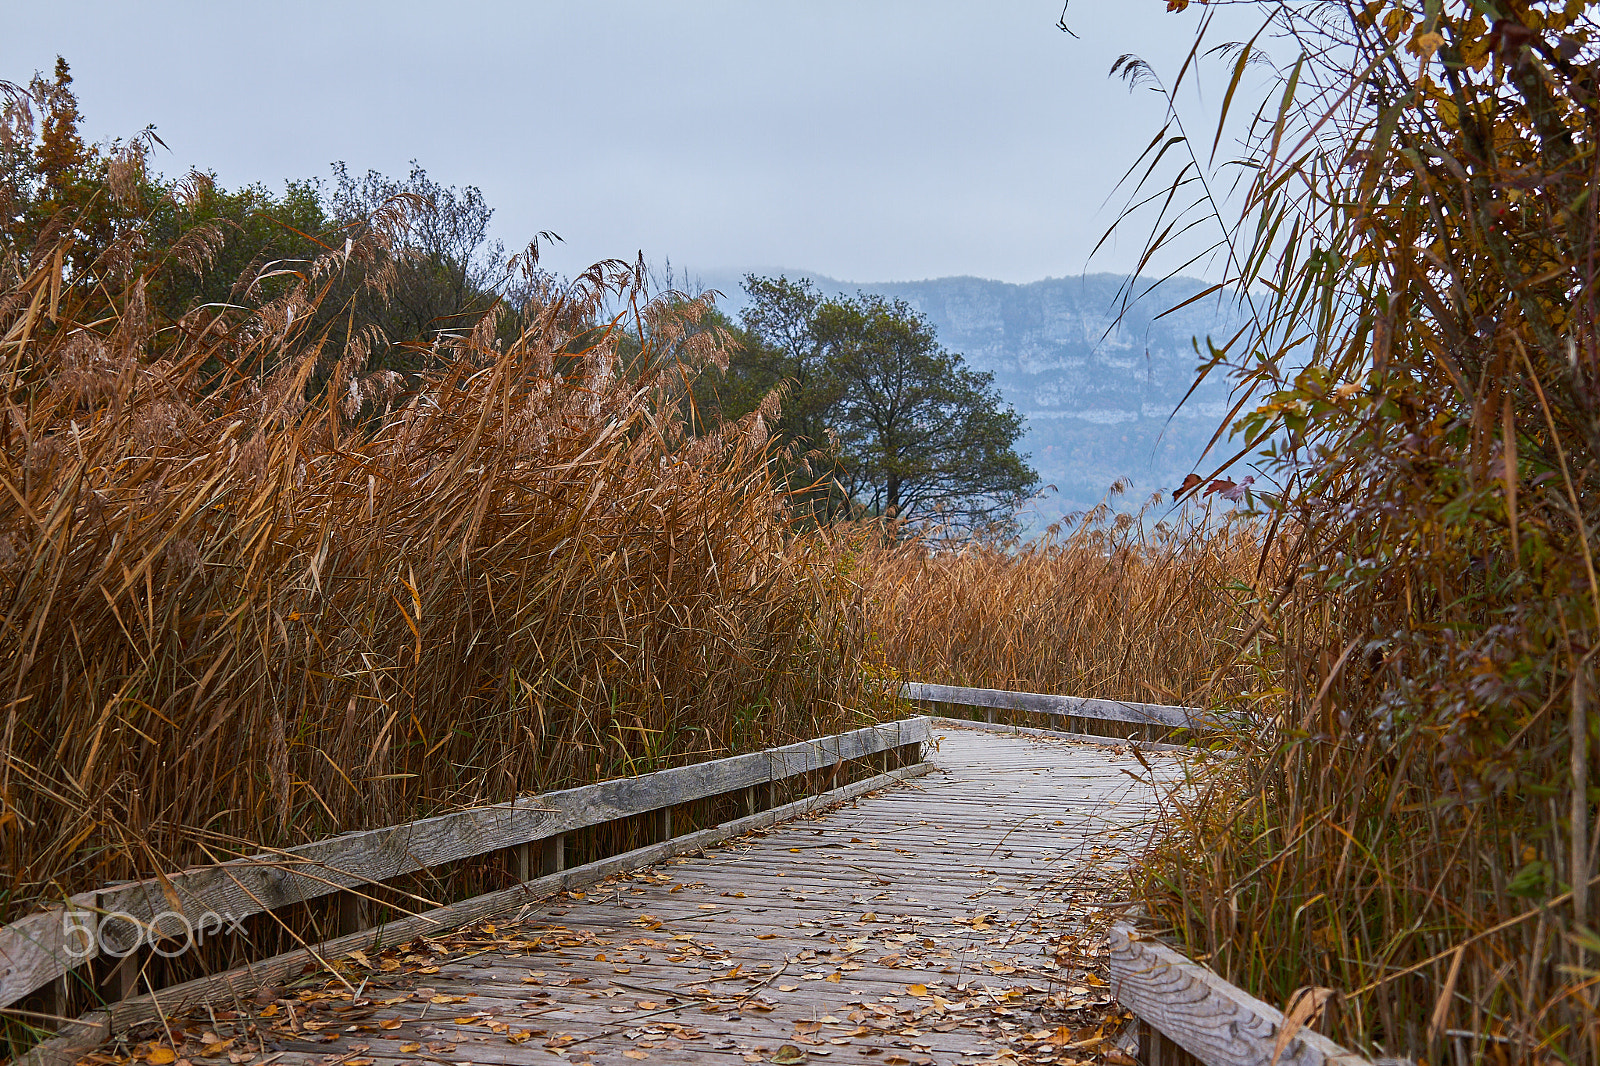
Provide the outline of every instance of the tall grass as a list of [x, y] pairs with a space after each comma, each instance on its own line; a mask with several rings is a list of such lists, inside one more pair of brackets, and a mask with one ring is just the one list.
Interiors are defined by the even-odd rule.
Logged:
[[[334, 278], [359, 267], [380, 292], [398, 256], [407, 203], [397, 200], [314, 262], [273, 266], [281, 294], [257, 300], [259, 276], [239, 278], [236, 305], [196, 308], [174, 326], [154, 328], [143, 295], [163, 271], [203, 269], [221, 234], [195, 227], [159, 256], [137, 247], [139, 231], [115, 241], [87, 270], [71, 271], [72, 218], [9, 268], [0, 297], [0, 688], [0, 921], [72, 891], [238, 853], [825, 732], [871, 710], [856, 664], [862, 632], [840, 592], [825, 535], [793, 536], [767, 471], [762, 415], [691, 437], [678, 414], [686, 379], [720, 357], [720, 338], [695, 326], [704, 306], [678, 298], [646, 299], [637, 269], [603, 264], [563, 291], [529, 271], [519, 300], [437, 339], [427, 370], [409, 377], [364, 368], [377, 336], [357, 334], [340, 348], [311, 327]], [[607, 300], [623, 314], [597, 318]]]
[[[1171, 836], [1149, 862], [1144, 901], [1189, 949], [1261, 996], [1282, 1003], [1303, 985], [1331, 990], [1339, 1015], [1326, 1024], [1343, 1040], [1429, 1062], [1600, 1062], [1600, 938], [1596, 938], [1600, 795], [1593, 782], [1600, 718], [1593, 696], [1600, 585], [1594, 562], [1600, 505], [1600, 210], [1595, 203], [1600, 4], [1378, 0], [1364, 5], [1260, 0], [1261, 31], [1247, 43], [1219, 44], [1208, 10], [1176, 84], [1129, 56], [1115, 68], [1135, 84], [1161, 87], [1170, 105], [1158, 161], [1136, 168], [1129, 200], [1155, 209], [1148, 254], [1201, 219], [1215, 220], [1223, 282], [1251, 312], [1249, 328], [1213, 351], [1214, 367], [1257, 398], [1235, 427], [1262, 455], [1272, 521], [1295, 532], [1283, 586], [1262, 615], [1258, 646], [1273, 693], [1269, 730], [1238, 739], [1242, 752], [1175, 807]], [[1227, 85], [1203, 141], [1191, 142], [1178, 90], [1219, 58]], [[1231, 208], [1222, 196], [1240, 174]]]
[[1211, 704], [1256, 689], [1238, 655], [1252, 620], [1249, 606], [1280, 577], [1273, 562], [1263, 563], [1258, 529], [1196, 506], [1165, 507], [1155, 498], [1137, 515], [1116, 515], [1105, 505], [1053, 527], [1044, 537], [1021, 545], [970, 544], [956, 549], [923, 540], [875, 540], [855, 560], [875, 655], [906, 678], [931, 682], [1168, 704]]

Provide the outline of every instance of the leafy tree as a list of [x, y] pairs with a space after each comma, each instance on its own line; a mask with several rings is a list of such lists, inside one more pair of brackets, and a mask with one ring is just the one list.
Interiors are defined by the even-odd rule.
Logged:
[[1013, 447], [1023, 431], [1023, 418], [1005, 404], [993, 386], [993, 375], [967, 369], [963, 357], [940, 346], [931, 323], [903, 301], [862, 294], [854, 298], [824, 302], [813, 326], [827, 351], [822, 371], [832, 400], [826, 416], [837, 441], [838, 477], [848, 497], [874, 515], [935, 520], [962, 528], [1008, 526], [1013, 512], [1038, 483], [1038, 477]]
[[383, 299], [368, 295], [360, 298], [359, 317], [381, 331], [397, 348], [390, 355], [394, 363], [414, 364], [440, 334], [474, 321], [494, 302], [496, 286], [507, 260], [504, 246], [487, 238], [492, 211], [478, 188], [445, 186], [433, 180], [415, 160], [406, 179], [393, 179], [371, 170], [357, 180], [343, 162], [334, 164], [335, 184], [323, 202], [340, 227], [359, 226], [390, 203], [403, 202], [408, 210], [394, 279]]
[[753, 302], [743, 311], [730, 368], [715, 397], [725, 417], [741, 417], [776, 395], [782, 402], [769, 427], [787, 449], [788, 476], [793, 490], [821, 521], [862, 514], [925, 524], [947, 524], [962, 531], [1013, 532], [1013, 510], [1037, 483], [1037, 476], [1013, 448], [1023, 429], [1021, 417], [1003, 405], [989, 375], [968, 370], [961, 355], [942, 349], [928, 321], [905, 303], [862, 294], [852, 298], [826, 298], [808, 280], [747, 276], [745, 287]]

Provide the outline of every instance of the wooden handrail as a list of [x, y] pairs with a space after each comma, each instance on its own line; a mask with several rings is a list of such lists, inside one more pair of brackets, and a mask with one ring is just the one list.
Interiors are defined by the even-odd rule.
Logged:
[[926, 740], [931, 725], [921, 716], [761, 751], [553, 792], [373, 830], [352, 832], [312, 843], [75, 895], [63, 906], [36, 912], [0, 928], [0, 1007], [9, 1006], [99, 955], [101, 939], [76, 926], [72, 914], [117, 915], [129, 931], [171, 911], [195, 923], [210, 913], [234, 920], [346, 889], [381, 882], [397, 876], [684, 803], [779, 780]]
[[1020, 710], [1060, 717], [1080, 717], [1177, 728], [1226, 728], [1231, 724], [1211, 712], [1195, 707], [1161, 705], [981, 688], [970, 688], [911, 682], [900, 687], [900, 697], [911, 700], [987, 708]]
[[[1109, 961], [1116, 1000], [1179, 1047], [1209, 1066], [1376, 1066], [1371, 1061], [1340, 1046], [1310, 1028], [1297, 1028], [1284, 1037], [1285, 1015], [1159, 941], [1142, 937], [1128, 923], [1119, 923], [1111, 931]], [[1397, 1060], [1380, 1060], [1380, 1066]]]

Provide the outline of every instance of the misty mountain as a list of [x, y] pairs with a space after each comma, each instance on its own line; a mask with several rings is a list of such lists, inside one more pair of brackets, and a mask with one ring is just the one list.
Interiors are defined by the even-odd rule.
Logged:
[[[1207, 287], [1194, 279], [1172, 279], [1138, 301], [1118, 319], [1120, 275], [1102, 274], [1015, 284], [963, 276], [912, 282], [854, 284], [788, 270], [789, 278], [806, 276], [827, 293], [864, 291], [902, 300], [929, 318], [946, 348], [962, 353], [971, 367], [993, 373], [998, 390], [1027, 420], [1027, 432], [1019, 446], [1055, 493], [1044, 495], [1029, 526], [1036, 531], [1065, 513], [1099, 504], [1118, 478], [1133, 483], [1118, 509], [1135, 508], [1153, 491], [1174, 489], [1192, 469], [1231, 405], [1227, 380], [1209, 377], [1185, 400], [1196, 374], [1208, 334], [1220, 343], [1236, 331], [1241, 317], [1234, 306], [1209, 297], [1158, 320], [1158, 315]], [[745, 296], [736, 278], [703, 282], [723, 292], [723, 309], [736, 316]]]

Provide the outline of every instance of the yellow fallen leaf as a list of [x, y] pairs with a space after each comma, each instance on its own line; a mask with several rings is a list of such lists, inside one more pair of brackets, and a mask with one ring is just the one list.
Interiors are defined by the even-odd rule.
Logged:
[[929, 991], [926, 985], [919, 983], [905, 985], [907, 993], [916, 997], [923, 997], [928, 995]]
[[152, 1066], [168, 1066], [176, 1061], [177, 1056], [173, 1049], [165, 1046], [155, 1046], [145, 1055], [145, 1061]]
[[532, 1035], [531, 1031], [527, 1030], [514, 1030], [506, 1034], [507, 1043], [515, 1044], [520, 1044], [528, 1040]]
[[408, 1054], [415, 1053], [421, 1049], [421, 1044], [417, 1042], [407, 1042], [400, 1045], [398, 1049], [401, 1053]]
[[380, 1028], [386, 1030], [392, 1030], [400, 1028], [403, 1024], [402, 1019], [385, 1019], [378, 1024]]
[[648, 1059], [649, 1055], [647, 1051], [633, 1049], [623, 1050], [623, 1055], [628, 1058], [636, 1060], [641, 1060]]
[[829, 975], [824, 979], [829, 983], [839, 984], [843, 975], [837, 971]]

